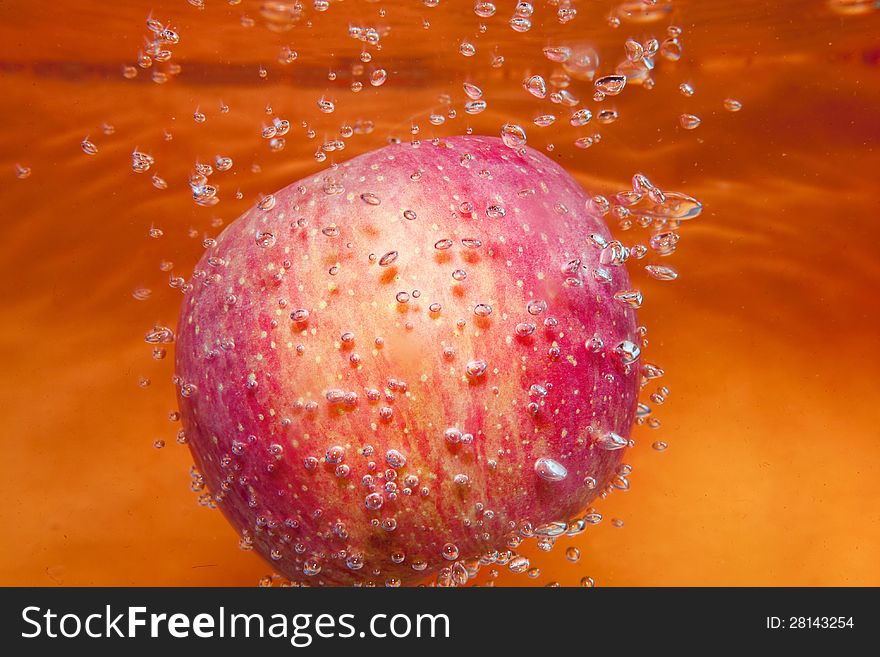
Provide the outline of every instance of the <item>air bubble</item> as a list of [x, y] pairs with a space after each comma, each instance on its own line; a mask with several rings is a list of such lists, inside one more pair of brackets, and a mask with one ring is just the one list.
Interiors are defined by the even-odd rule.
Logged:
[[383, 506], [384, 502], [384, 497], [379, 493], [369, 493], [365, 498], [365, 507], [370, 510], [377, 510]]
[[680, 116], [679, 120], [680, 124], [684, 129], [689, 130], [693, 130], [697, 128], [701, 124], [701, 120], [698, 116], [690, 114], [685, 113]]
[[480, 87], [471, 83], [465, 82], [463, 86], [465, 93], [471, 100], [477, 100], [481, 99], [483, 93]]
[[649, 275], [658, 280], [667, 281], [675, 280], [678, 276], [677, 272], [673, 267], [658, 265], [647, 265], [645, 268]]
[[561, 463], [549, 458], [538, 458], [534, 464], [535, 473], [542, 479], [549, 482], [556, 482], [564, 480], [569, 475], [567, 470]]
[[488, 365], [485, 360], [473, 360], [468, 362], [465, 368], [465, 372], [468, 377], [473, 379], [482, 377], [485, 373]]
[[639, 359], [641, 349], [636, 344], [628, 340], [623, 340], [617, 344], [614, 351], [624, 365], [628, 365]]
[[546, 97], [547, 93], [547, 86], [544, 78], [539, 75], [534, 75], [524, 80], [523, 85], [524, 89], [536, 98], [542, 99]]
[[546, 311], [547, 307], [547, 303], [545, 301], [541, 300], [534, 299], [534, 300], [529, 301], [526, 308], [528, 313], [536, 316]]
[[524, 130], [519, 125], [507, 123], [502, 128], [501, 135], [503, 143], [507, 146], [515, 149], [524, 146], [526, 142], [526, 135]]
[[605, 125], [615, 122], [618, 118], [618, 112], [613, 109], [605, 109], [600, 111], [599, 111], [596, 117], [598, 122]]
[[256, 244], [262, 248], [268, 248], [272, 246], [276, 243], [276, 238], [274, 234], [270, 232], [256, 231], [255, 238]]
[[335, 104], [329, 100], [324, 97], [322, 97], [317, 103], [319, 109], [322, 113], [329, 114], [335, 111]]
[[175, 336], [172, 329], [160, 325], [156, 325], [145, 335], [145, 342], [152, 344], [166, 344], [174, 342]]
[[627, 439], [613, 432], [608, 432], [602, 434], [596, 438], [596, 445], [600, 448], [606, 451], [614, 451], [622, 449], [628, 446], [629, 443]]
[[570, 120], [570, 124], [575, 127], [583, 126], [590, 121], [592, 117], [592, 113], [587, 109], [582, 109], [577, 111], [571, 116]]
[[[345, 449], [340, 446], [332, 446], [326, 451], [325, 458], [326, 462], [334, 465], [342, 462], [345, 457]], [[328, 392], [328, 400], [329, 398], [330, 392]]]
[[303, 323], [308, 321], [310, 314], [308, 310], [301, 308], [295, 310], [290, 313], [290, 317], [293, 322], [298, 323]]
[[449, 561], [455, 561], [459, 556], [459, 549], [455, 544], [451, 543], [447, 543], [442, 547], [441, 554], [443, 558]]
[[613, 96], [619, 94], [625, 87], [627, 78], [623, 75], [615, 74], [600, 77], [594, 83], [596, 90], [607, 96]]
[[488, 217], [498, 219], [505, 217], [506, 213], [506, 209], [501, 205], [491, 205], [486, 208], [486, 213]]
[[386, 462], [393, 468], [401, 468], [405, 466], [406, 462], [405, 456], [399, 451], [395, 449], [389, 449], [385, 454]]
[[676, 62], [682, 57], [682, 47], [681, 42], [676, 38], [672, 37], [664, 40], [659, 49], [660, 54], [665, 60]]
[[522, 338], [527, 337], [533, 334], [537, 328], [534, 323], [527, 323], [523, 322], [518, 324], [515, 328], [515, 332], [517, 336]]
[[153, 157], [145, 153], [138, 151], [136, 148], [132, 153], [132, 168], [135, 173], [146, 173], [154, 163]]
[[614, 299], [625, 306], [636, 309], [641, 307], [643, 300], [641, 292], [638, 290], [623, 290], [615, 293], [614, 295]]
[[739, 101], [732, 98], [726, 98], [723, 102], [724, 109], [730, 112], [739, 112], [742, 108], [742, 103]]
[[380, 258], [379, 263], [380, 266], [388, 266], [392, 264], [397, 260], [398, 256], [398, 251], [391, 251], [386, 253]]
[[558, 63], [564, 63], [571, 57], [572, 53], [571, 48], [565, 47], [545, 47], [543, 50], [544, 56], [550, 61]]
[[514, 573], [523, 573], [529, 570], [530, 566], [530, 562], [528, 558], [520, 555], [513, 558], [506, 564], [509, 570]]

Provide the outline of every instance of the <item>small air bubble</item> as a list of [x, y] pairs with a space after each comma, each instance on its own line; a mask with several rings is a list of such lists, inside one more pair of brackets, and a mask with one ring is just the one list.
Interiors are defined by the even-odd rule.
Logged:
[[730, 112], [739, 112], [742, 108], [742, 103], [739, 101], [732, 98], [726, 98], [723, 102], [724, 109]]
[[673, 267], [658, 265], [647, 265], [645, 268], [649, 275], [658, 280], [667, 281], [675, 280], [678, 276], [677, 272]]
[[465, 370], [466, 375], [470, 378], [480, 378], [485, 374], [488, 364], [483, 360], [472, 360], [467, 363]]
[[626, 76], [617, 74], [602, 76], [596, 80], [594, 84], [597, 91], [607, 96], [613, 96], [619, 94], [624, 88], [626, 84]]
[[524, 130], [519, 125], [507, 123], [502, 128], [501, 135], [503, 143], [508, 147], [516, 149], [526, 145], [526, 135]]
[[570, 120], [570, 124], [575, 127], [583, 126], [590, 121], [592, 117], [592, 113], [587, 109], [582, 109], [577, 111], [571, 116]]
[[545, 47], [543, 50], [544, 56], [549, 60], [558, 63], [564, 63], [571, 57], [572, 53], [571, 48], [565, 47]]
[[529, 301], [526, 308], [528, 313], [534, 316], [539, 315], [547, 310], [547, 303], [542, 300], [532, 299], [534, 300]]
[[682, 114], [679, 119], [681, 127], [687, 130], [694, 130], [701, 124], [701, 120], [698, 116], [690, 114]]
[[397, 260], [398, 256], [398, 251], [391, 251], [386, 253], [380, 258], [379, 263], [380, 266], [388, 266], [392, 264]]
[[549, 482], [556, 482], [564, 480], [568, 474], [567, 470], [561, 463], [549, 458], [540, 458], [535, 461], [534, 466], [535, 473], [542, 479]]

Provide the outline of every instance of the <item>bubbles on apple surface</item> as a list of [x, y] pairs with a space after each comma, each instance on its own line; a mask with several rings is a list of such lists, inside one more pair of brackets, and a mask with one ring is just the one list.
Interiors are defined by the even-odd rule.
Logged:
[[[268, 114], [251, 118], [251, 139], [313, 140], [327, 169], [318, 185], [303, 184], [301, 193], [260, 195], [252, 210], [265, 217], [251, 234], [261, 269], [242, 282], [226, 262], [236, 263], [221, 239], [209, 242], [219, 261], [198, 265], [191, 278], [174, 276], [184, 294], [222, 286], [224, 314], [254, 309], [266, 315], [254, 334], [216, 335], [201, 324], [197, 351], [204, 362], [222, 362], [238, 350], [253, 359], [255, 401], [272, 382], [265, 377], [274, 362], [295, 358], [281, 373], [288, 376], [307, 363], [328, 378], [295, 391], [282, 408], [261, 408], [265, 429], [222, 444], [241, 463], [281, 445], [279, 470], [259, 474], [270, 478], [283, 471], [285, 455], [296, 454], [297, 485], [321, 490], [325, 477], [340, 486], [357, 486], [360, 497], [351, 504], [364, 514], [366, 529], [360, 530], [346, 519], [344, 533], [414, 531], [401, 505], [447, 495], [442, 486], [452, 486], [475, 510], [459, 518], [473, 536], [497, 536], [498, 510], [479, 497], [483, 478], [516, 467], [488, 422], [473, 422], [467, 417], [431, 418], [433, 441], [461, 457], [485, 446], [484, 466], [452, 469], [436, 484], [430, 470], [413, 472], [421, 458], [402, 437], [416, 431], [411, 410], [442, 388], [439, 381], [448, 376], [460, 380], [466, 392], [537, 407], [533, 422], [551, 422], [562, 401], [577, 401], [544, 385], [545, 378], [530, 378], [522, 390], [512, 390], [507, 379], [517, 367], [581, 367], [609, 361], [617, 378], [632, 372], [642, 382], [656, 378], [659, 369], [640, 360], [643, 337], [582, 330], [564, 311], [570, 294], [599, 295], [629, 312], [643, 304], [642, 291], [621, 284], [625, 270], [653, 281], [674, 281], [679, 272], [663, 260], [675, 252], [682, 222], [699, 214], [699, 201], [634, 177], [633, 190], [612, 191], [581, 208], [557, 197], [550, 174], [536, 175], [518, 194], [503, 190], [504, 167], [530, 158], [524, 126], [535, 124], [529, 143], [553, 138], [558, 147], [591, 146], [577, 158], [606, 147], [589, 128], [603, 129], [619, 120], [615, 108], [591, 106], [659, 74], [653, 64], [675, 48], [624, 34], [618, 45], [623, 68], [599, 68], [599, 54], [579, 38], [552, 40], [532, 71], [509, 74], [507, 83], [539, 111], [526, 115], [515, 109], [495, 115], [499, 81], [486, 75], [496, 65], [512, 66], [473, 37], [460, 35], [452, 45], [476, 65], [426, 114], [405, 124], [414, 159], [403, 180], [387, 186], [381, 178], [394, 176], [394, 166], [378, 163], [360, 179], [346, 175], [340, 151], [358, 149], [357, 139], [372, 131], [367, 121], [357, 122], [347, 115], [352, 81], [367, 84], [360, 97], [390, 93], [399, 75], [387, 62], [379, 69], [382, 52], [374, 47], [388, 36], [378, 25], [353, 30], [369, 65], [350, 73], [334, 65], [327, 85], [308, 100], [315, 120], [290, 122]], [[315, 548], [335, 511], [315, 502], [295, 531], [270, 513], [266, 492], [253, 494], [254, 508], [266, 513], [267, 523], [253, 532], [258, 549], [280, 567], [295, 564], [304, 581], [325, 581], [338, 566], [357, 573], [362, 581], [401, 583], [387, 568], [398, 564], [415, 573], [438, 572], [437, 584], [462, 586], [473, 580], [482, 566], [506, 566], [507, 572], [540, 572], [516, 547], [480, 555], [456, 551], [445, 568], [437, 571], [437, 552], [420, 554], [388, 544], [386, 563], [379, 563], [363, 541], [337, 545], [332, 553]], [[539, 199], [563, 221], [579, 221], [595, 214], [606, 218], [614, 235], [584, 232], [578, 244], [551, 244], [555, 262], [528, 270], [522, 290], [493, 289], [486, 272], [512, 259], [518, 245], [497, 238], [509, 223], [522, 227], [522, 246], [530, 248], [540, 239], [539, 224], [522, 207], [530, 199]], [[406, 189], [448, 174], [418, 162], [418, 153], [448, 147], [442, 135], [466, 131], [462, 121], [485, 120], [477, 130], [500, 136], [510, 160], [492, 161], [477, 149], [455, 152], [455, 167], [470, 170], [487, 192], [478, 198], [449, 184], [449, 220], [442, 205]], [[569, 453], [535, 452], [520, 473], [550, 487], [577, 484], [604, 495], [621, 485], [573, 465]], [[411, 227], [438, 226], [394, 241], [364, 239], [355, 223], [328, 204], [323, 214], [308, 209], [317, 194], [352, 207], [351, 213], [373, 212], [380, 232], [385, 221]], [[406, 350], [414, 357], [436, 360], [409, 389], [401, 389], [377, 374], [384, 359]], [[591, 449], [614, 453], [632, 445], [629, 435], [586, 423], [581, 428], [566, 427]], [[585, 516], [511, 530], [519, 540], [540, 538], [543, 551]], [[375, 456], [362, 456], [357, 439], [328, 423], [344, 417], [356, 423], [361, 416], [375, 427]], [[210, 170], [197, 167], [190, 185], [199, 211], [212, 207], [221, 195]], [[211, 479], [215, 503], [254, 485], [246, 474], [221, 465], [229, 479]], [[215, 172], [244, 178], [240, 155], [221, 146], [208, 151]], [[360, 303], [357, 348], [337, 324], [344, 315], [337, 300], [350, 297]], [[521, 36], [537, 32], [528, 3], [519, 3], [508, 25]], [[435, 350], [411, 346], [427, 321], [445, 333]], [[477, 347], [485, 340], [507, 340], [504, 347], [522, 361], [512, 365]], [[378, 290], [374, 296], [350, 259], [368, 260]], [[218, 394], [214, 387], [196, 381], [177, 384], [192, 395]], [[391, 313], [381, 341], [368, 332], [385, 311]], [[325, 278], [314, 285], [303, 277], [318, 262]], [[148, 149], [132, 152], [132, 170], [156, 165], [137, 158]], [[302, 48], [301, 57], [284, 58], [296, 68], [313, 55]], [[495, 14], [493, 3], [476, 3], [475, 14]], [[437, 264], [437, 276], [414, 265], [423, 261]], [[311, 445], [311, 457], [290, 446], [292, 441]], [[256, 284], [273, 306], [245, 290]], [[644, 392], [664, 401], [667, 395], [653, 386]], [[281, 437], [271, 435], [277, 422], [285, 423]], [[573, 17], [567, 10], [558, 15], [562, 26]], [[231, 157], [212, 156], [218, 150], [236, 156], [234, 172]], [[295, 495], [278, 485], [277, 496]], [[241, 189], [248, 195], [257, 191], [242, 182]], [[640, 236], [624, 239], [627, 230]], [[314, 445], [319, 434], [328, 441]]]

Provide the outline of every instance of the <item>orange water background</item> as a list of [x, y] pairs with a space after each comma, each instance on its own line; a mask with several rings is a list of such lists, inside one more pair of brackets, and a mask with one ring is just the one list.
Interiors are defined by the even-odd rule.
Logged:
[[[498, 584], [576, 584], [586, 575], [601, 585], [880, 585], [880, 441], [873, 390], [880, 350], [880, 260], [876, 249], [880, 160], [880, 10], [845, 16], [822, 1], [681, 1], [659, 21], [607, 26], [611, 2], [580, 2], [576, 21], [560, 27], [549, 3], [535, 2], [534, 29], [522, 35], [506, 26], [514, 4], [499, 1], [497, 16], [480, 22], [468, 0], [444, 0], [434, 9], [417, 2], [331, 2], [330, 10], [281, 34], [267, 29], [258, 2], [209, 0], [203, 12], [182, 1], [50, 3], [0, 1], [0, 207], [3, 229], [0, 251], [0, 398], [4, 430], [0, 484], [0, 585], [253, 585], [272, 568], [254, 554], [240, 552], [236, 535], [218, 512], [199, 507], [189, 485], [190, 453], [175, 442], [172, 356], [154, 361], [142, 336], [156, 322], [175, 325], [180, 296], [158, 264], [172, 260], [175, 275], [187, 276], [201, 251], [201, 238], [219, 233], [214, 218], [229, 223], [259, 197], [321, 167], [311, 155], [344, 121], [373, 120], [375, 131], [350, 138], [338, 161], [382, 145], [391, 134], [408, 140], [411, 122], [420, 124], [422, 139], [465, 131], [497, 134], [505, 120], [518, 119], [536, 149], [555, 143], [554, 155], [592, 192], [610, 194], [627, 188], [634, 172], [645, 172], [659, 187], [687, 192], [705, 203], [703, 216], [683, 226], [674, 263], [681, 277], [664, 284], [636, 274], [646, 300], [639, 319], [649, 328], [646, 357], [665, 368], [670, 400], [658, 409], [660, 429], [636, 428], [631, 490], [597, 503], [606, 520], [580, 537], [560, 540], [553, 553], [533, 556], [539, 577], [501, 575]], [[595, 45], [606, 73], [622, 59], [625, 37], [662, 36], [670, 23], [683, 27], [684, 57], [675, 64], [658, 59], [655, 89], [628, 88], [610, 103], [622, 117], [612, 126], [587, 126], [604, 138], [586, 152], [571, 147], [576, 131], [565, 124], [539, 130], [530, 121], [539, 109], [562, 110], [527, 96], [520, 84], [526, 72], [549, 75], [553, 68], [540, 49], [563, 40]], [[126, 81], [120, 68], [135, 61], [150, 10], [157, 19], [172, 21], [182, 36], [172, 60], [182, 65], [181, 74], [163, 86], [150, 82], [150, 70]], [[361, 43], [346, 36], [349, 23], [391, 25], [373, 62], [390, 72], [386, 85], [353, 94], [348, 88]], [[194, 206], [185, 181], [196, 160], [211, 162], [217, 153], [233, 157], [233, 171], [215, 175], [223, 201], [213, 209]], [[259, 135], [267, 104], [293, 125], [285, 150], [273, 154]], [[135, 146], [152, 154], [169, 189], [159, 190], [129, 168]], [[461, 83], [467, 79], [483, 86], [490, 109], [476, 117], [463, 116]], [[441, 93], [451, 93], [460, 116], [437, 128], [426, 120]], [[321, 116], [315, 105], [323, 93], [338, 100], [335, 114]], [[702, 117], [700, 128], [685, 132], [677, 122], [682, 111]], [[575, 81], [570, 89], [595, 110], [589, 82]], [[276, 54], [287, 43], [300, 53], [296, 62], [282, 67]], [[460, 56], [457, 44], [467, 36], [478, 48], [474, 58]], [[568, 563], [561, 553], [570, 544], [582, 549], [579, 563]], [[100, 152], [85, 156], [79, 142], [89, 135]], [[507, 60], [499, 70], [489, 66], [494, 45]], [[738, 114], [721, 108], [726, 96], [743, 101]], [[15, 163], [32, 168], [28, 179], [16, 179]], [[151, 288], [149, 300], [134, 300], [133, 289]], [[697, 89], [690, 99], [677, 91], [683, 81]], [[317, 139], [306, 139], [303, 119], [315, 126]], [[649, 448], [654, 439], [670, 443], [663, 454]], [[147, 237], [151, 225], [166, 233], [158, 241]], [[629, 244], [645, 233], [617, 232]], [[192, 121], [197, 107], [207, 115], [204, 125]]]

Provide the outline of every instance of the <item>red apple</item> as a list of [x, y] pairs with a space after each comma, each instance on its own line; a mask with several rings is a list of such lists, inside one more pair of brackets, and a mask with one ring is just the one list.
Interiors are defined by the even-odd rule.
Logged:
[[505, 563], [519, 536], [558, 534], [615, 478], [634, 417], [638, 388], [636, 319], [621, 244], [612, 241], [598, 206], [563, 168], [528, 147], [514, 150], [495, 138], [469, 135], [431, 143], [390, 145], [304, 179], [264, 199], [227, 228], [202, 258], [187, 289], [177, 330], [176, 377], [183, 423], [196, 464], [224, 514], [245, 539], [285, 577], [315, 585], [413, 583], [440, 572], [442, 583], [464, 583], [478, 561]]

